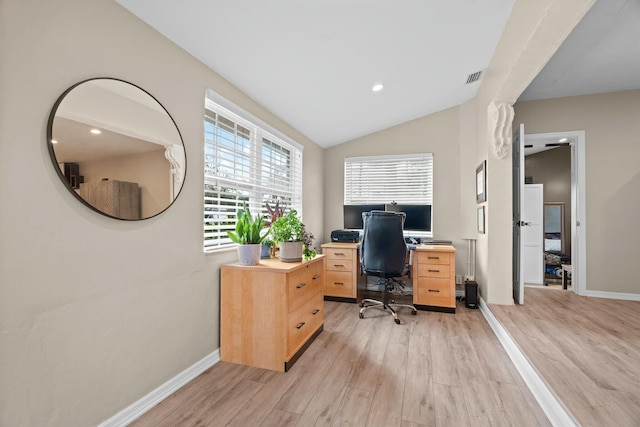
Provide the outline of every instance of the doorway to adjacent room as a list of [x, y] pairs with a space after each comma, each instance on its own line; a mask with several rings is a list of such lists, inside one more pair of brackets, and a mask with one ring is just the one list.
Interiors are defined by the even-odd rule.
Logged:
[[[585, 174], [585, 131], [572, 131], [525, 135], [518, 142], [515, 138], [514, 157], [519, 151], [518, 159], [514, 158], [514, 169], [520, 169], [514, 175], [514, 213], [517, 209], [515, 205], [519, 204], [519, 214], [514, 216], [514, 223], [520, 224], [514, 230], [514, 300], [521, 305], [524, 301], [524, 282], [523, 271], [528, 271], [532, 268], [540, 268], [540, 255], [542, 255], [543, 276], [546, 282], [551, 283], [554, 275], [558, 278], [557, 282], [561, 287], [566, 283], [563, 276], [570, 274], [570, 289], [580, 295], [586, 295], [586, 265]], [[547, 185], [543, 208], [547, 221], [544, 222], [542, 239], [543, 253], [533, 257], [525, 257], [525, 243], [522, 239], [522, 229], [532, 222], [527, 219], [527, 207], [522, 198], [525, 186], [552, 178], [544, 178], [542, 166], [554, 167], [549, 155], [544, 155], [543, 150], [566, 150], [570, 164], [570, 179], [568, 196], [561, 196], [561, 191], [553, 185]], [[536, 156], [539, 164], [535, 163], [536, 157], [531, 157], [529, 161], [525, 162], [525, 152], [530, 152], [532, 156]], [[547, 175], [553, 176], [556, 171], [550, 170]], [[528, 261], [536, 265], [527, 265]]]

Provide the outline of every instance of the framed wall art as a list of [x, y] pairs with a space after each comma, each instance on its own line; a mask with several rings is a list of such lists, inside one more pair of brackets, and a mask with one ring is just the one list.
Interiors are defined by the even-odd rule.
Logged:
[[486, 161], [483, 161], [476, 170], [476, 199], [477, 203], [482, 203], [486, 201]]

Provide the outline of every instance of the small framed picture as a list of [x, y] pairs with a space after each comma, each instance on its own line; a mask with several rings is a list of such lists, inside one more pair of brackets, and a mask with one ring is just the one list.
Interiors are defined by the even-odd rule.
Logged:
[[484, 161], [476, 168], [476, 199], [477, 203], [482, 203], [486, 201], [486, 161]]
[[485, 207], [483, 206], [477, 208], [477, 223], [478, 233], [485, 234]]

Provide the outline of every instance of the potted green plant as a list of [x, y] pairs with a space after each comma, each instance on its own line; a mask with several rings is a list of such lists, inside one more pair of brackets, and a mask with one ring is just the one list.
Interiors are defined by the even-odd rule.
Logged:
[[272, 254], [272, 249], [274, 245], [274, 241], [270, 238], [266, 238], [268, 239], [263, 240], [261, 246], [261, 257], [262, 259], [266, 259], [271, 258]]
[[280, 250], [280, 260], [284, 262], [299, 262], [303, 258], [308, 259], [312, 258], [316, 255], [316, 251], [312, 248], [313, 235], [307, 232], [305, 227], [301, 220], [297, 215], [297, 211], [292, 209], [281, 217], [271, 224], [271, 230], [272, 238], [279, 244]]
[[261, 248], [261, 244], [269, 234], [269, 229], [263, 234], [265, 220], [261, 215], [252, 216], [249, 208], [245, 203], [242, 209], [238, 210], [237, 215], [237, 219], [235, 231], [226, 231], [232, 241], [239, 244], [238, 248], [239, 260], [242, 265], [254, 265], [259, 264]]

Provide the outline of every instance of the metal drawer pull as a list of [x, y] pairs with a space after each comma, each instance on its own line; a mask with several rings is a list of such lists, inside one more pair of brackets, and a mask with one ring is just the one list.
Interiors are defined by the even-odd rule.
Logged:
[[334, 282], [335, 285], [344, 285], [344, 282]]
[[316, 279], [320, 278], [320, 275], [314, 275], [313, 278], [313, 280], [318, 280]]
[[340, 253], [336, 252], [335, 255], [340, 255], [341, 256], [345, 254], [341, 252]]
[[429, 269], [428, 272], [438, 272], [441, 270], [435, 270]]
[[301, 329], [305, 324], [305, 322], [303, 322], [301, 323], [295, 327], [298, 329]]
[[305, 287], [303, 286], [306, 286], [306, 283], [302, 283], [298, 285], [297, 286], [298, 289]]
[[437, 256], [428, 256], [428, 259], [436, 259], [436, 260], [440, 258]]
[[315, 315], [320, 312], [320, 309], [315, 309], [312, 314]]
[[437, 293], [441, 292], [440, 291], [440, 290], [429, 289], [428, 292]]
[[344, 265], [342, 264], [334, 264], [335, 267], [344, 267]]

